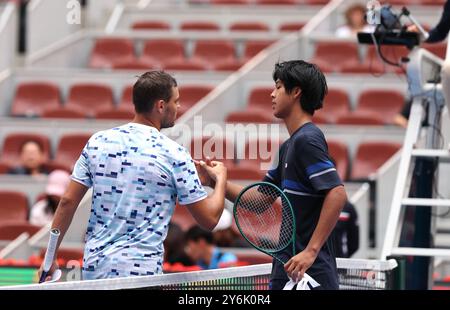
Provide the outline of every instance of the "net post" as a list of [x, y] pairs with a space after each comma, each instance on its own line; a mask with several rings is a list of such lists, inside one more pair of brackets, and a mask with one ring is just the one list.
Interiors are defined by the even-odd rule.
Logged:
[[393, 271], [393, 289], [396, 290], [405, 290], [406, 288], [406, 257], [404, 256], [389, 256], [385, 259], [387, 260], [392, 259], [396, 260], [397, 264], [397, 266]]

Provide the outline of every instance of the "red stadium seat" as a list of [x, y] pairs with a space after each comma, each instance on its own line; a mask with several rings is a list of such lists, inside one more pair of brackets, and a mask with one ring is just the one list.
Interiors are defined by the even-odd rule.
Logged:
[[2, 153], [1, 158], [2, 162], [9, 164], [15, 165], [19, 163], [20, 159], [20, 150], [23, 144], [27, 141], [35, 141], [39, 143], [42, 147], [44, 152], [44, 156], [47, 161], [50, 157], [50, 142], [48, 137], [39, 134], [31, 133], [13, 133], [6, 136], [4, 140]]
[[55, 159], [51, 163], [58, 164], [68, 167], [70, 171], [73, 166], [79, 158], [84, 147], [91, 136], [91, 134], [81, 133], [79, 134], [69, 134], [63, 135], [60, 139], [55, 155]]
[[369, 90], [363, 91], [360, 95], [357, 106], [355, 112], [373, 112], [379, 114], [380, 118], [384, 119], [386, 124], [392, 124], [395, 116], [397, 114], [401, 111], [405, 101], [404, 96], [401, 92], [395, 90], [375, 89], [371, 89]]
[[33, 225], [30, 224], [24, 221], [11, 221], [13, 222], [3, 223], [5, 224], [0, 224], [0, 240], [13, 240], [20, 236], [23, 233], [28, 233], [30, 237], [34, 235], [36, 233], [41, 229], [41, 227]]
[[[377, 51], [373, 46], [369, 46], [367, 52], [366, 56], [362, 64], [366, 69], [367, 67], [367, 72], [370, 72], [369, 69], [372, 68], [372, 72], [386, 72], [397, 73], [399, 74], [403, 72], [401, 68], [389, 65], [384, 63], [380, 58]], [[395, 46], [381, 45], [381, 52], [384, 57], [391, 62], [395, 63], [399, 63], [401, 58], [408, 57], [409, 51], [406, 47], [402, 46]]]
[[259, 22], [252, 22], [246, 21], [244, 22], [236, 22], [230, 25], [229, 27], [230, 31], [266, 31], [266, 32], [270, 31], [270, 30], [269, 26], [263, 23]]
[[342, 115], [336, 119], [336, 124], [341, 125], [365, 125], [384, 126], [385, 122], [383, 118], [377, 113], [368, 111], [356, 111], [349, 114]]
[[44, 118], [52, 118], [71, 119], [81, 119], [86, 118], [86, 116], [85, 111], [81, 108], [76, 106], [66, 107], [61, 107], [63, 106], [55, 108], [50, 109], [46, 109], [42, 114], [43, 119]]
[[[57, 259], [61, 259], [67, 262], [67, 261], [71, 260], [75, 260], [77, 261], [83, 259], [84, 253], [83, 249], [60, 248], [59, 248], [57, 254]], [[42, 249], [40, 252], [39, 256], [43, 259], [45, 257], [46, 249]]]
[[108, 119], [125, 120], [132, 121], [135, 115], [135, 114], [132, 109], [126, 108], [108, 108], [110, 109], [101, 110], [96, 113], [95, 118], [98, 119]]
[[236, 256], [239, 262], [245, 262], [251, 265], [259, 264], [272, 263], [272, 257], [261, 252], [257, 252], [257, 251], [252, 250], [248, 252], [241, 252], [235, 253]]
[[329, 4], [327, 3], [331, 0], [304, 0], [304, 3], [310, 5], [324, 5]]
[[71, 87], [69, 92], [68, 101], [66, 105], [68, 107], [73, 107], [73, 106], [81, 108], [84, 110], [87, 116], [92, 116], [99, 110], [106, 108], [112, 107], [114, 106], [113, 99], [113, 95], [112, 91], [111, 86], [92, 83], [79, 83], [81, 84], [76, 84]]
[[18, 85], [12, 105], [11, 115], [16, 116], [40, 116], [45, 109], [52, 108], [56, 108], [61, 105], [59, 88], [56, 84], [45, 82], [29, 82], [25, 83], [22, 83]]
[[89, 63], [89, 67], [94, 68], [111, 68], [113, 64], [119, 61], [125, 61], [135, 59], [133, 41], [129, 39], [119, 38], [104, 38], [102, 39], [97, 39], [94, 46]]
[[177, 60], [181, 61], [185, 61], [185, 56], [184, 45], [181, 40], [161, 39], [155, 40], [147, 41], [144, 46], [143, 53], [140, 59], [143, 61], [146, 61], [150, 63], [158, 63], [162, 65], [166, 64], [169, 62]]
[[390, 142], [382, 142], [375, 141], [371, 142], [364, 142], [359, 145], [354, 159], [352, 165], [350, 180], [356, 180], [367, 179], [371, 174], [375, 172], [390, 158], [401, 148], [401, 144]]
[[255, 4], [260, 5], [292, 5], [296, 4], [296, 0], [254, 0]]
[[349, 168], [349, 154], [347, 146], [343, 143], [338, 141], [332, 140], [327, 141], [329, 154], [332, 157], [336, 164], [336, 169], [342, 181], [346, 181], [347, 179]]
[[190, 85], [185, 85], [179, 86], [179, 91], [181, 100], [181, 104], [177, 111], [177, 115], [180, 116], [182, 115], [210, 92], [212, 91], [214, 87], [209, 85], [198, 85], [192, 84]]
[[437, 44], [424, 44], [420, 47], [422, 47], [434, 54], [442, 59], [446, 59], [446, 55], [447, 43], [439, 43]]
[[4, 190], [0, 190], [0, 225], [4, 225], [13, 222], [26, 222], [27, 220], [29, 208], [28, 205], [28, 199], [23, 193], [19, 192]]
[[301, 22], [286, 22], [288, 23], [284, 23], [280, 24], [279, 29], [279, 31], [286, 32], [290, 32], [299, 31], [304, 27], [305, 23]]
[[193, 59], [188, 60], [184, 59], [180, 59], [178, 60], [172, 60], [167, 62], [163, 64], [165, 70], [172, 71], [204, 71], [209, 69], [209, 67], [205, 62]]
[[127, 60], [118, 60], [120, 61], [112, 63], [112, 68], [114, 69], [131, 70], [135, 70], [144, 72], [152, 70], [157, 69], [161, 66], [158, 62], [152, 62], [147, 59], [129, 59]]
[[327, 118], [322, 115], [324, 114], [319, 114], [317, 113], [321, 110], [315, 112], [312, 118], [312, 122], [316, 124], [329, 124], [329, 122]]
[[314, 115], [315, 117], [325, 119], [327, 123], [335, 123], [337, 118], [342, 115], [348, 114], [350, 111], [350, 101], [347, 92], [343, 90], [339, 89], [334, 89], [332, 88], [328, 90], [328, 94], [325, 97], [322, 109], [316, 111]]
[[170, 30], [171, 26], [168, 22], [164, 21], [140, 21], [133, 23], [132, 28], [134, 30]]
[[236, 145], [238, 165], [242, 167], [250, 167], [256, 169], [265, 173], [271, 165], [274, 159], [274, 155], [279, 149], [281, 145], [281, 141], [270, 139], [261, 138], [257, 139], [251, 139], [246, 142], [243, 151], [241, 143]]
[[232, 41], [222, 40], [200, 40], [197, 41], [191, 61], [196, 61], [201, 62], [207, 65], [209, 69], [214, 69], [220, 65], [234, 63], [238, 63], [236, 56], [235, 49], [234, 45]]
[[186, 231], [193, 226], [197, 225], [197, 223], [190, 213], [186, 207], [187, 206], [180, 205], [177, 203], [172, 217], [171, 218], [171, 222], [176, 224], [180, 226], [180, 228], [184, 231]]
[[341, 71], [344, 66], [351, 64], [359, 64], [359, 56], [357, 47], [356, 43], [348, 42], [318, 42], [316, 45], [316, 50], [312, 62], [317, 64], [322, 70], [322, 66], [326, 72], [331, 69], [333, 71]]
[[119, 108], [129, 109], [130, 111], [134, 111], [133, 96], [133, 85], [129, 85], [124, 87], [119, 105]]
[[251, 90], [248, 101], [247, 102], [248, 107], [259, 108], [271, 112], [271, 94], [273, 90], [273, 87], [256, 87]]
[[250, 40], [246, 42], [243, 57], [243, 61], [245, 62], [257, 55], [259, 52], [268, 47], [275, 42], [271, 40], [256, 41], [252, 41]]
[[248, 108], [244, 110], [232, 112], [227, 116], [226, 121], [228, 123], [257, 123], [268, 124], [273, 123], [278, 121], [273, 115], [271, 110], [266, 111], [259, 108]]
[[246, 162], [227, 166], [227, 178], [231, 180], [262, 180], [267, 172], [262, 170], [258, 164], [244, 163]]
[[252, 0], [210, 0], [211, 4], [216, 5], [246, 5], [250, 4], [250, 1]]
[[215, 137], [203, 136], [205, 137], [193, 138], [191, 141], [189, 150], [192, 158], [198, 160], [204, 160], [207, 156], [212, 160], [218, 160], [222, 162], [227, 165], [231, 165], [235, 160], [235, 151], [234, 144], [230, 141], [224, 138], [218, 137], [220, 136]]
[[214, 22], [206, 21], [185, 21], [187, 22], [182, 22], [180, 26], [180, 29], [184, 31], [220, 31], [220, 26]]
[[12, 166], [6, 163], [0, 162], [0, 174], [4, 174], [8, 173], [9, 170], [13, 168]]

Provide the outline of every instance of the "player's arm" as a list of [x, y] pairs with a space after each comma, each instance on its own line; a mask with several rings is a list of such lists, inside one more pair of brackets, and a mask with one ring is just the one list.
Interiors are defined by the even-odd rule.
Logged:
[[343, 186], [339, 186], [335, 187], [328, 191], [325, 197], [318, 223], [306, 248], [301, 252], [290, 259], [285, 266], [286, 273], [294, 279], [302, 278], [304, 274], [314, 262], [320, 250], [334, 228], [339, 218], [340, 213], [342, 210], [347, 199], [346, 193]]
[[227, 175], [226, 173], [226, 169], [222, 163], [218, 162], [211, 162], [209, 167], [205, 162], [201, 162], [197, 168], [201, 172], [198, 174], [205, 173], [213, 180], [214, 186], [213, 192], [204, 199], [191, 204], [186, 205], [186, 206], [199, 225], [208, 230], [212, 230], [217, 224], [222, 214], [224, 207], [224, 201], [227, 181], [226, 180]]
[[[72, 221], [74, 215], [82, 198], [83, 198], [88, 189], [89, 188], [81, 184], [72, 180], [69, 184], [67, 189], [65, 193], [61, 199], [56, 210], [52, 224], [52, 229], [56, 228], [60, 231], [60, 235], [57, 243], [55, 255], [55, 261], [52, 266], [49, 272], [49, 277], [45, 280], [49, 280], [51, 278], [51, 274], [57, 269], [56, 260], [57, 255], [56, 254], [61, 243]], [[39, 278], [42, 272], [42, 265], [39, 274]]]

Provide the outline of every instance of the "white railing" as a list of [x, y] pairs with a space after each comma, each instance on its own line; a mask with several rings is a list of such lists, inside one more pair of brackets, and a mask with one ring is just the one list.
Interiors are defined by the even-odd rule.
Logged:
[[0, 15], [0, 72], [4, 70], [13, 66], [14, 64], [15, 51], [17, 47], [17, 13], [16, 6], [12, 3], [8, 3], [4, 8], [3, 12]]

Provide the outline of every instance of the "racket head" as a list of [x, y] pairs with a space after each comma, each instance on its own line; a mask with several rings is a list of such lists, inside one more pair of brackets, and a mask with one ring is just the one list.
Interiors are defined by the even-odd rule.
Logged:
[[274, 254], [283, 250], [288, 247], [290, 243], [295, 244], [295, 235], [296, 229], [294, 212], [291, 204], [285, 193], [274, 184], [267, 182], [258, 182], [245, 187], [239, 194], [234, 204], [233, 213], [237, 226], [242, 236], [255, 248], [265, 253], [275, 257]]

